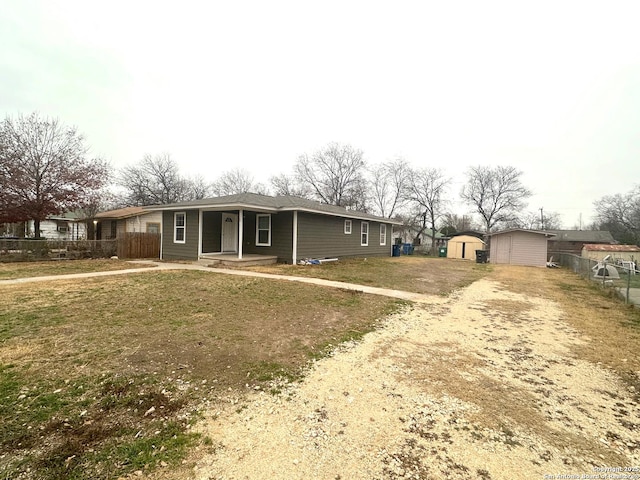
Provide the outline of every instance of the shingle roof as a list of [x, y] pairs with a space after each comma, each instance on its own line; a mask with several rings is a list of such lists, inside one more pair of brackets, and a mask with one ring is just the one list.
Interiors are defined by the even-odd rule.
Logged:
[[566, 241], [592, 243], [600, 243], [611, 244], [616, 242], [609, 231], [571, 230], [549, 230], [548, 231], [557, 234], [553, 241]]
[[583, 248], [588, 251], [616, 252], [640, 252], [640, 247], [633, 245], [620, 245], [598, 244], [585, 244]]
[[380, 217], [363, 212], [352, 210], [337, 206], [324, 204], [316, 201], [294, 196], [271, 196], [252, 193], [243, 193], [238, 194], [170, 204], [143, 207], [148, 210], [170, 210], [194, 208], [203, 209], [238, 208], [256, 209], [275, 212], [282, 211], [305, 211], [315, 213], [367, 220], [381, 221], [398, 225], [402, 223], [395, 220]]
[[117, 219], [126, 218], [143, 214], [148, 212], [142, 207], [136, 206], [138, 207], [127, 207], [119, 209], [102, 212], [96, 214], [95, 218], [115, 218]]

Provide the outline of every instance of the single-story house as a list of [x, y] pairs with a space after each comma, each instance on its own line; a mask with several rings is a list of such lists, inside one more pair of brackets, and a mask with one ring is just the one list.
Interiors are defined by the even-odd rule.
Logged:
[[225, 254], [240, 259], [249, 255], [271, 256], [280, 262], [295, 263], [305, 259], [320, 259], [344, 257], [392, 256], [392, 228], [401, 222], [293, 196], [271, 196], [248, 193], [239, 194], [172, 204], [145, 207], [146, 212], [161, 212], [161, 258], [196, 260], [200, 258], [212, 258]]
[[609, 231], [573, 230], [545, 230], [556, 235], [548, 239], [548, 255], [554, 257], [557, 261], [561, 253], [568, 253], [580, 256], [583, 248], [585, 244], [615, 244], [616, 242]]
[[96, 239], [101, 240], [113, 239], [121, 237], [125, 233], [150, 233], [159, 234], [161, 225], [162, 214], [158, 211], [150, 211], [146, 210], [142, 207], [128, 207], [99, 213], [95, 216], [97, 236]]
[[509, 229], [489, 234], [490, 240], [490, 262], [497, 264], [505, 264], [546, 267], [547, 263], [547, 257], [548, 239], [555, 235], [547, 231], [543, 231], [520, 229]]
[[[74, 212], [69, 212], [59, 215], [55, 215], [49, 216], [40, 222], [40, 236], [45, 239], [52, 240], [78, 240], [86, 238], [86, 222], [84, 215]], [[25, 237], [35, 237], [35, 225], [33, 220], [28, 220], [25, 225]]]
[[640, 258], [640, 247], [633, 245], [614, 245], [592, 244], [585, 244], [582, 250], [581, 256], [596, 261], [600, 261], [608, 255], [610, 256], [609, 263], [615, 263], [618, 261], [633, 261], [637, 262]]
[[447, 258], [459, 259], [476, 260], [476, 250], [483, 250], [486, 248], [486, 244], [482, 239], [482, 234], [474, 232], [463, 232], [460, 234], [456, 234], [450, 237], [447, 243]]

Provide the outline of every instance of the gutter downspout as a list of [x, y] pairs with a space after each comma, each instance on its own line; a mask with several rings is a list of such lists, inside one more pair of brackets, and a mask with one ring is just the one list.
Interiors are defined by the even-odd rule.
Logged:
[[238, 225], [239, 230], [238, 239], [238, 258], [240, 261], [243, 257], [243, 209], [241, 209], [240, 208], [238, 218], [239, 216]]
[[296, 209], [293, 213], [293, 234], [292, 257], [292, 264], [295, 265], [297, 264], [297, 259], [298, 227], [298, 212]]

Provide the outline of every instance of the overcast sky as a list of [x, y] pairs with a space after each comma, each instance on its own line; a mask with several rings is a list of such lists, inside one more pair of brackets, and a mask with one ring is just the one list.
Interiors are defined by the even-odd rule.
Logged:
[[513, 165], [524, 172], [522, 182], [534, 192], [528, 210], [559, 211], [566, 228], [591, 221], [593, 201], [607, 194], [624, 193], [640, 182], [640, 11], [639, 1], [480, 1], [314, 1], [109, 1], [0, 0], [0, 114], [13, 116], [37, 111], [75, 126], [85, 135], [93, 154], [104, 157], [116, 168], [139, 161], [145, 153], [169, 152], [187, 176], [199, 173], [212, 181], [223, 171], [240, 166], [266, 184], [273, 174], [289, 173], [297, 157], [334, 141], [354, 145], [372, 164], [400, 157], [415, 167], [441, 167], [454, 179], [450, 196], [457, 197], [470, 165]]

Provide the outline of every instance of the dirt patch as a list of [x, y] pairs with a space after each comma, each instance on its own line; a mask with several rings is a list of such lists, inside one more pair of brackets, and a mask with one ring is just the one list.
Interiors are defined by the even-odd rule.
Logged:
[[541, 478], [545, 475], [571, 475], [594, 474], [597, 468], [639, 465], [640, 453], [636, 430], [640, 424], [640, 410], [633, 385], [602, 361], [615, 348], [614, 334], [600, 344], [600, 360], [588, 346], [593, 340], [573, 317], [581, 313], [593, 318], [598, 310], [572, 311], [579, 301], [545, 293], [552, 278], [535, 268], [516, 274], [500, 271], [490, 280], [480, 280], [453, 295], [444, 304], [416, 306], [391, 318], [383, 329], [367, 335], [361, 343], [340, 349], [333, 357], [320, 361], [299, 387], [292, 387], [276, 396], [257, 394], [246, 398], [246, 408], [237, 414], [230, 408], [220, 409], [200, 427], [216, 446], [209, 451], [200, 450], [198, 463], [188, 476], [199, 479], [322, 478], [336, 479]]
[[280, 264], [250, 268], [254, 271], [276, 274], [318, 278], [383, 288], [387, 288], [430, 295], [442, 295], [469, 284], [487, 274], [492, 269], [491, 265], [474, 263], [467, 261], [428, 257], [417, 255], [413, 256], [360, 258], [345, 259], [320, 265], [305, 266]]

